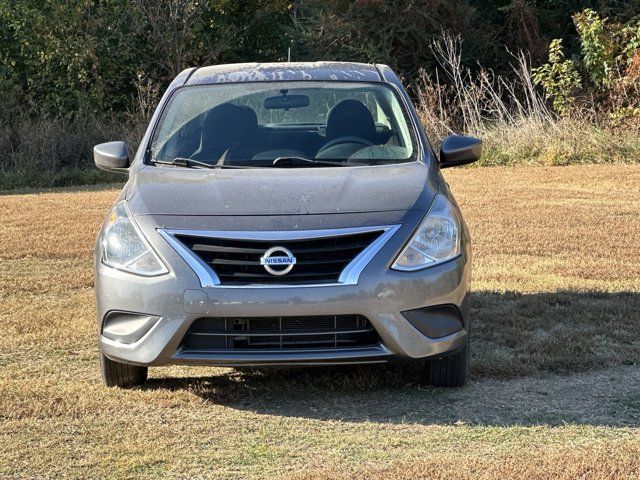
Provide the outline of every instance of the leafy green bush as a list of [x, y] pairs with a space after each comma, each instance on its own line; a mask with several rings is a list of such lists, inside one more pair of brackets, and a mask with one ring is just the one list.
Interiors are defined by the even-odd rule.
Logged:
[[580, 89], [581, 83], [581, 79], [575, 64], [572, 60], [566, 60], [563, 52], [561, 39], [556, 39], [551, 42], [549, 49], [549, 62], [533, 70], [532, 77], [535, 83], [540, 85], [544, 88], [548, 98], [552, 99], [552, 104], [555, 110], [562, 114], [567, 113], [575, 98], [575, 93]]
[[626, 122], [627, 126], [639, 119], [640, 109], [640, 22], [636, 21], [626, 24], [611, 22], [603, 18], [591, 9], [586, 9], [573, 16], [578, 35], [581, 53], [572, 60], [565, 60], [560, 39], [553, 40], [549, 48], [549, 62], [533, 70], [533, 78], [536, 83], [544, 88], [547, 96], [552, 99], [553, 108], [561, 115], [566, 116], [582, 112], [600, 123], [604, 121], [619, 124]]
[[582, 12], [574, 15], [574, 19], [579, 35], [582, 52], [582, 60], [584, 64], [585, 70], [593, 85], [600, 87], [605, 87], [611, 84], [613, 74], [618, 56], [616, 50], [617, 43], [615, 36], [606, 30], [606, 23], [597, 13], [590, 9], [586, 9]]

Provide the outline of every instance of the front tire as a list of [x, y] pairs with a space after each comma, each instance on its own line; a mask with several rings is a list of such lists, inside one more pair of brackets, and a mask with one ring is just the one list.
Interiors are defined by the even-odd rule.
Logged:
[[426, 382], [430, 385], [438, 387], [462, 387], [467, 383], [469, 372], [469, 341], [467, 341], [463, 348], [455, 353], [444, 357], [428, 360], [425, 366], [426, 370]]
[[100, 356], [100, 362], [103, 380], [106, 386], [111, 387], [129, 388], [144, 384], [147, 378], [148, 368], [121, 363], [111, 360], [101, 353]]

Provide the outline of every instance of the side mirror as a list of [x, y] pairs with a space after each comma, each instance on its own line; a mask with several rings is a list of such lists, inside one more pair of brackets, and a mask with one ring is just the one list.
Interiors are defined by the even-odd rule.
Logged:
[[112, 142], [104, 143], [94, 146], [93, 152], [95, 165], [99, 168], [107, 171], [126, 174], [130, 165], [128, 149], [127, 145], [121, 141], [116, 141]]
[[479, 138], [457, 135], [451, 135], [444, 140], [440, 149], [440, 167], [445, 168], [468, 164], [472, 163], [480, 159], [482, 154], [482, 142]]

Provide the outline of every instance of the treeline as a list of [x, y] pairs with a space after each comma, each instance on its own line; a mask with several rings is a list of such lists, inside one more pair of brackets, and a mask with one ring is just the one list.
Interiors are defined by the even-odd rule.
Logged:
[[438, 133], [449, 130], [484, 130], [530, 117], [548, 123], [580, 113], [584, 122], [601, 125], [604, 117], [629, 126], [639, 114], [636, 76], [640, 71], [640, 58], [636, 55], [640, 42], [640, 0], [295, 0], [0, 0], [0, 131], [0, 147], [5, 154], [0, 168], [0, 189], [28, 185], [60, 185], [104, 180], [104, 176], [88, 169], [91, 145], [103, 140], [123, 137], [134, 144], [167, 83], [180, 71], [188, 66], [237, 62], [286, 60], [289, 49], [293, 60], [342, 60], [387, 63], [400, 73], [418, 101], [427, 127]]
[[420, 69], [432, 69], [437, 65], [428, 44], [444, 30], [460, 34], [464, 44], [462, 63], [474, 67], [478, 64], [504, 74], [511, 60], [508, 52], [528, 51], [535, 66], [545, 62], [550, 41], [561, 37], [568, 58], [580, 52], [579, 38], [572, 22], [572, 15], [588, 6], [614, 22], [628, 23], [640, 15], [640, 0], [611, 0], [589, 1], [564, 0], [301, 0], [295, 2], [277, 0], [0, 0], [0, 94], [36, 114], [71, 115], [81, 109], [125, 111], [144, 104], [147, 96], [164, 87], [175, 74], [188, 66], [247, 61], [285, 61], [289, 47], [295, 60], [335, 59], [387, 63], [411, 81]]

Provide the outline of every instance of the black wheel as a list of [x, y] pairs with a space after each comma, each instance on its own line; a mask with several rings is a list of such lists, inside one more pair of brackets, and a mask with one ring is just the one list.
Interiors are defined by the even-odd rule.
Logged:
[[148, 368], [120, 363], [109, 359], [101, 353], [100, 356], [100, 362], [103, 380], [106, 386], [111, 387], [116, 387], [127, 388], [142, 385], [147, 379]]
[[426, 364], [426, 382], [431, 385], [441, 387], [461, 387], [465, 385], [467, 381], [469, 372], [469, 344], [468, 340], [464, 347], [457, 352], [444, 357], [431, 359]]

